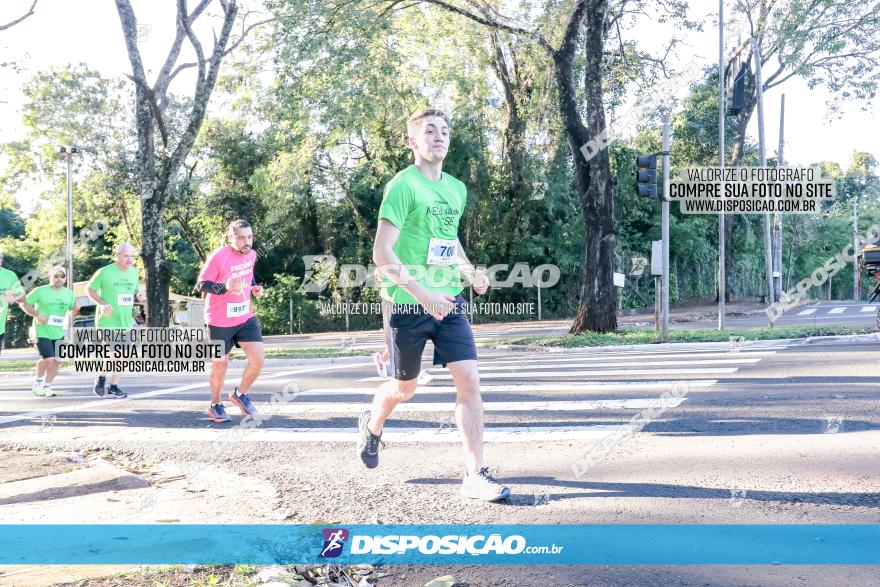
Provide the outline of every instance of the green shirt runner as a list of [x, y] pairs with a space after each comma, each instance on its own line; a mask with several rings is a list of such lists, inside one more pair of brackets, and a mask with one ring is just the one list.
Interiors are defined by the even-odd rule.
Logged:
[[58, 340], [64, 338], [64, 319], [68, 311], [73, 310], [75, 306], [75, 295], [70, 289], [63, 287], [56, 289], [48, 284], [36, 288], [27, 295], [26, 302], [49, 320], [46, 324], [40, 324], [35, 317], [33, 321], [37, 338], [46, 338], [52, 340]]
[[0, 335], [6, 334], [5, 333], [10, 303], [5, 300], [5, 293], [10, 292], [18, 296], [25, 292], [20, 282], [15, 273], [7, 269], [0, 267]]
[[139, 272], [133, 266], [127, 270], [121, 270], [115, 263], [106, 266], [98, 270], [88, 283], [88, 287], [97, 292], [101, 299], [112, 307], [114, 312], [109, 316], [101, 316], [99, 308], [96, 312], [97, 319], [96, 326], [100, 328], [131, 329], [134, 322], [132, 310], [139, 285]]
[[[399, 172], [387, 185], [379, 212], [379, 219], [389, 220], [401, 231], [393, 250], [404, 266], [423, 269], [426, 275], [421, 278], [411, 277], [412, 281], [417, 281], [426, 289], [455, 296], [463, 290], [457, 266], [453, 261], [457, 252], [458, 224], [467, 200], [466, 185], [444, 172], [438, 181], [429, 181], [414, 164]], [[386, 299], [399, 304], [414, 304], [418, 302], [408, 291], [385, 278], [382, 287]], [[408, 274], [412, 277], [417, 269], [411, 269]]]

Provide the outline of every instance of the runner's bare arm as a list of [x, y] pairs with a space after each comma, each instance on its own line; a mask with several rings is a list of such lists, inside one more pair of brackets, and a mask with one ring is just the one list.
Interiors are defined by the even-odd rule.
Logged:
[[380, 219], [373, 249], [373, 259], [378, 271], [385, 275], [394, 283], [401, 286], [417, 300], [433, 315], [445, 316], [448, 310], [440, 309], [444, 304], [448, 304], [453, 298], [447, 295], [428, 291], [419, 283], [413, 279], [392, 249], [400, 234], [400, 229], [388, 220]]
[[424, 288], [416, 282], [410, 279], [408, 273], [393, 249], [400, 235], [400, 229], [388, 220], [380, 218], [373, 249], [373, 260], [379, 272], [386, 276], [394, 283], [401, 286], [416, 298], [420, 300], [420, 295], [426, 293]]
[[484, 269], [477, 269], [469, 260], [459, 238], [457, 241], [456, 257], [457, 265], [466, 285], [473, 285], [475, 293], [482, 295], [488, 290], [488, 279]]
[[108, 305], [95, 290], [88, 286], [87, 291], [88, 297], [98, 305], [101, 306]]
[[41, 316], [37, 310], [31, 305], [24, 301], [19, 301], [18, 304], [21, 310], [28, 315], [32, 317], [38, 318]]

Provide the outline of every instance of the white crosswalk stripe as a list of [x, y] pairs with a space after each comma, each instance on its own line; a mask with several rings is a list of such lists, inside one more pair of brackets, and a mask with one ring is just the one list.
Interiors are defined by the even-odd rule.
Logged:
[[[357, 428], [277, 428], [263, 427], [244, 430], [225, 428], [162, 428], [109, 426], [93, 427], [86, 430], [55, 425], [45, 432], [32, 434], [28, 441], [39, 443], [82, 440], [106, 442], [204, 442], [222, 446], [224, 442], [232, 443], [243, 442], [338, 442], [354, 445], [358, 436]], [[600, 440], [611, 435], [634, 431], [635, 426], [627, 424], [615, 425], [563, 426], [530, 426], [486, 427], [483, 440], [488, 443], [586, 439]], [[398, 443], [422, 442], [427, 443], [460, 443], [461, 437], [454, 427], [397, 428], [389, 426], [383, 432], [383, 441]]]
[[797, 316], [802, 316], [814, 314], [816, 312], [816, 308], [810, 308], [802, 311], [797, 314]]
[[[730, 351], [719, 347], [650, 349], [641, 351], [620, 350], [591, 352], [526, 353], [498, 352], [480, 363], [481, 390], [486, 421], [484, 440], [489, 443], [571, 440], [600, 440], [612, 434], [637, 431], [629, 421], [641, 411], [672, 410], [687, 405], [689, 394], [712, 392], [721, 377], [755, 365], [787, 345], [763, 345]], [[354, 443], [358, 433], [352, 418], [370, 407], [369, 402], [383, 380], [378, 377], [354, 378], [365, 383], [330, 388], [312, 387], [296, 392], [290, 402], [270, 404], [265, 396], [254, 397], [264, 419], [256, 428], [246, 429], [234, 424], [205, 426], [202, 418], [196, 426], [156, 427], [117, 424], [109, 416], [125, 401], [139, 401], [182, 394], [177, 399], [208, 389], [205, 382], [132, 393], [128, 400], [108, 400], [73, 394], [57, 398], [34, 398], [22, 389], [14, 393], [0, 391], [0, 400], [30, 402], [37, 408], [23, 413], [0, 415], [0, 424], [27, 421], [35, 424], [52, 417], [52, 424], [28, 436], [34, 442], [80, 441], [187, 442], [221, 442], [231, 437], [246, 442], [311, 442]], [[454, 413], [456, 392], [447, 369], [428, 367], [429, 380], [420, 384], [413, 400], [399, 405], [386, 424], [382, 440], [405, 443], [461, 442], [450, 415]], [[372, 362], [275, 372], [260, 379], [301, 375], [320, 378], [321, 371], [349, 370], [362, 375]], [[95, 425], [75, 425], [82, 414], [101, 411]], [[0, 427], [0, 437], [20, 433], [20, 429]], [[683, 397], [668, 397], [675, 389], [684, 390]], [[516, 414], [514, 422], [506, 414]]]
[[[596, 392], [613, 393], [643, 391], [658, 394], [671, 389], [675, 382], [665, 381], [601, 382], [587, 383], [524, 383], [504, 385], [480, 385], [481, 394], [494, 393], [506, 393], [527, 391], [554, 392]], [[311, 389], [300, 391], [296, 397], [335, 395], [375, 395], [377, 387], [351, 387], [339, 389]], [[417, 395], [430, 393], [434, 394], [449, 393], [455, 394], [456, 390], [454, 386], [419, 386], [416, 390]], [[706, 380], [687, 380], [688, 391], [708, 390], [718, 381], [714, 379]]]
[[[634, 355], [633, 353], [602, 353], [595, 356], [574, 356], [556, 357], [549, 355], [541, 357], [540, 362], [556, 364], [576, 362], [627, 361], [665, 358], [671, 356], [677, 360], [681, 355], [660, 354], [656, 353]], [[711, 353], [687, 353], [688, 364], [693, 364], [692, 359], [703, 359], [715, 357], [719, 359], [743, 358], [759, 356], [763, 357], [775, 354], [777, 351], [743, 351], [737, 352], [724, 351]], [[484, 371], [484, 366], [489, 365], [522, 364], [522, 358], [513, 358], [515, 359], [480, 360], [480, 369]], [[757, 362], [761, 359], [756, 359], [752, 362]]]
[[861, 311], [862, 312], [872, 312], [876, 311], [878, 306], [876, 305], [865, 305], [867, 306], [862, 306]]
[[848, 307], [845, 306], [841, 307], [835, 307], [829, 310], [828, 314], [840, 314], [844, 313], [847, 309], [847, 308]]
[[[581, 411], [601, 409], [638, 409], [678, 407], [686, 398], [670, 398], [662, 401], [658, 398], [641, 398], [639, 399], [623, 399], [564, 401], [557, 400], [549, 401], [527, 401], [483, 402], [483, 410], [488, 412], [501, 411]], [[369, 409], [371, 404], [316, 403], [299, 403], [280, 405], [271, 409], [271, 415], [328, 414], [345, 413], [360, 413]], [[401, 404], [396, 409], [396, 413], [439, 412], [453, 412], [456, 403], [410, 402]]]

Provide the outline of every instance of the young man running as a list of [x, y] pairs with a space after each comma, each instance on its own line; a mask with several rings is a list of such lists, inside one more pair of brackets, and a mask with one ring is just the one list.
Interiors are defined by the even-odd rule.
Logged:
[[7, 269], [2, 267], [3, 257], [2, 251], [0, 251], [0, 351], [2, 351], [5, 337], [6, 324], [10, 305], [19, 301], [24, 294], [24, 289], [15, 273]]
[[[134, 302], [144, 303], [145, 299], [145, 291], [141, 285], [139, 271], [133, 266], [136, 252], [131, 244], [122, 242], [115, 249], [115, 262], [97, 270], [87, 285], [87, 295], [97, 304], [96, 313], [96, 328], [130, 330], [134, 324], [133, 312]], [[107, 373], [101, 373], [97, 376], [93, 388], [94, 394], [100, 397], [123, 398], [128, 396], [118, 387], [122, 374], [114, 371], [110, 376], [110, 386], [106, 387]]]
[[59, 394], [50, 387], [59, 369], [59, 362], [55, 356], [56, 342], [64, 338], [64, 326], [69, 312], [76, 316], [75, 294], [65, 286], [66, 270], [58, 265], [50, 271], [50, 284], [34, 288], [19, 305], [25, 313], [33, 317], [33, 324], [36, 335], [36, 348], [41, 358], [36, 367], [36, 376], [32, 389], [34, 395], [50, 397]]
[[466, 186], [441, 170], [449, 145], [449, 122], [443, 111], [425, 110], [410, 116], [407, 124], [408, 146], [412, 149], [415, 163], [397, 174], [385, 188], [373, 253], [373, 260], [386, 276], [382, 291], [387, 323], [386, 334], [393, 380], [383, 384], [376, 396], [371, 410], [364, 412], [359, 421], [358, 455], [368, 468], [376, 468], [383, 425], [397, 405], [412, 398], [416, 390], [422, 353], [427, 340], [432, 340], [435, 348], [434, 364], [447, 366], [453, 378], [457, 394], [455, 419], [464, 441], [466, 473], [460, 491], [463, 497], [492, 501], [505, 499], [511, 491], [492, 477], [483, 465], [483, 413], [476, 352], [472, 330], [464, 309], [461, 276], [472, 279], [475, 291], [482, 294], [488, 289], [484, 273], [475, 274], [457, 236], [458, 224], [466, 202]]
[[196, 289], [206, 294], [205, 320], [208, 324], [211, 340], [222, 340], [225, 346], [223, 358], [213, 360], [209, 382], [212, 396], [207, 416], [216, 423], [231, 421], [221, 401], [221, 393], [229, 361], [229, 353], [233, 346], [238, 346], [246, 354], [247, 364], [240, 382], [229, 396], [229, 400], [240, 409], [243, 416], [256, 414], [257, 410], [247, 393], [258, 376], [264, 363], [264, 350], [259, 322], [253, 312], [250, 298], [263, 296], [263, 287], [255, 284], [253, 268], [258, 254], [253, 249], [253, 232], [250, 224], [244, 220], [235, 220], [229, 225], [227, 233], [228, 244], [211, 253], [198, 277]]

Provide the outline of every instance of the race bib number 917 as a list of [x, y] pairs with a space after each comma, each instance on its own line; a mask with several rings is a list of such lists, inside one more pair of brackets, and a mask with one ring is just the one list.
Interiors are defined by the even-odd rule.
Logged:
[[429, 243], [427, 262], [428, 265], [438, 265], [447, 266], [452, 264], [456, 256], [457, 250], [457, 240], [432, 238]]
[[227, 318], [235, 318], [243, 315], [247, 313], [249, 308], [249, 301], [246, 301], [238, 303], [227, 303], [227, 313], [226, 311]]

